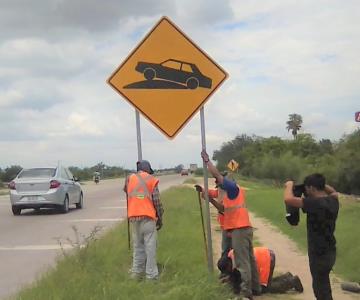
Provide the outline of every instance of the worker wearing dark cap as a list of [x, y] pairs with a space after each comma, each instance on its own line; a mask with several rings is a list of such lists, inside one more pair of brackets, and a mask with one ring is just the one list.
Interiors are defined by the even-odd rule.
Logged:
[[160, 195], [158, 187], [159, 180], [151, 175], [154, 173], [149, 162], [145, 160], [137, 161], [137, 173], [129, 175], [125, 183], [124, 190], [127, 194], [128, 200], [128, 217], [132, 225], [133, 251], [133, 262], [131, 272], [131, 277], [135, 279], [141, 279], [145, 273], [146, 279], [151, 280], [157, 280], [159, 274], [156, 260], [157, 232], [162, 226], [162, 222], [163, 208], [160, 201]]

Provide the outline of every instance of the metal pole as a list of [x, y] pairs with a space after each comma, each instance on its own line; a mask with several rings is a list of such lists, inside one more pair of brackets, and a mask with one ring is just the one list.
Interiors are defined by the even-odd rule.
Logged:
[[[209, 272], [213, 273], [213, 258], [212, 243], [211, 232], [210, 211], [209, 205], [208, 190], [208, 177], [207, 166], [204, 161], [203, 163], [204, 177], [204, 187], [205, 205], [205, 209], [207, 233], [207, 246], [208, 252], [207, 250], [208, 258], [208, 266]], [[204, 108], [203, 106], [200, 110], [201, 128], [202, 150], [206, 150], [205, 128]]]
[[142, 155], [141, 138], [140, 121], [140, 116], [138, 110], [135, 109], [136, 121], [137, 139], [138, 157], [138, 161], [142, 160]]

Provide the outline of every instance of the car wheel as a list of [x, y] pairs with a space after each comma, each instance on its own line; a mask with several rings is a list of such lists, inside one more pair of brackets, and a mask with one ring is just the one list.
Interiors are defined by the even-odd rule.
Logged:
[[154, 79], [156, 74], [155, 70], [151, 68], [147, 68], [147, 70], [146, 68], [144, 72], [144, 76], [147, 80], [151, 80]]
[[20, 215], [21, 213], [21, 208], [18, 207], [13, 205], [12, 208], [13, 215]]
[[66, 195], [64, 201], [63, 205], [61, 207], [61, 212], [64, 213], [68, 213], [69, 211], [69, 199], [68, 195]]
[[186, 83], [187, 87], [190, 89], [195, 89], [199, 86], [199, 82], [196, 78], [192, 77], [188, 79]]
[[78, 209], [82, 209], [83, 207], [83, 195], [81, 192], [80, 195], [79, 201], [80, 202], [76, 203], [76, 208]]

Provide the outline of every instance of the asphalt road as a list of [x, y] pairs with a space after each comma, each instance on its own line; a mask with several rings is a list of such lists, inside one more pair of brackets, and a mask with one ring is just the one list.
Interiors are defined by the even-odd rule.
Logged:
[[[123, 220], [126, 215], [126, 202], [125, 195], [122, 190], [124, 179], [105, 180], [96, 185], [92, 182], [88, 182], [82, 186], [84, 194], [84, 209], [78, 209], [73, 206], [68, 214], [63, 214], [50, 210], [42, 210], [38, 212], [31, 210], [23, 210], [20, 216], [13, 216], [8, 195], [0, 197], [0, 295], [1, 299], [14, 293], [25, 285], [32, 282], [51, 266], [55, 264], [55, 259], [61, 254], [60, 239], [65, 249], [72, 246], [66, 239], [75, 240], [75, 233], [71, 227], [75, 226], [81, 235], [88, 236], [96, 226], [100, 226], [102, 232]], [[158, 177], [160, 181], [160, 192], [174, 185], [181, 184], [185, 178], [177, 174]]]

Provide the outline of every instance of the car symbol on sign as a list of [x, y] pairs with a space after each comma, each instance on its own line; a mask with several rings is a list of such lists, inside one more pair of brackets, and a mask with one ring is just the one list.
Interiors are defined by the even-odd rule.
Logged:
[[184, 84], [189, 89], [195, 89], [201, 87], [210, 89], [212, 84], [212, 80], [201, 73], [197, 66], [195, 64], [177, 60], [173, 59], [169, 59], [160, 63], [138, 62], [135, 70], [143, 74], [146, 80], [161, 79], [178, 83]]

